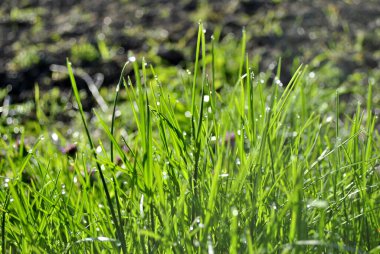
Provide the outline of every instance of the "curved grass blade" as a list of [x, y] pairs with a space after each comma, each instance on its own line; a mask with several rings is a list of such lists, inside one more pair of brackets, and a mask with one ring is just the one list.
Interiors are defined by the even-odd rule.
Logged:
[[97, 168], [100, 175], [103, 188], [106, 196], [107, 202], [111, 212], [112, 219], [115, 225], [117, 237], [120, 241], [123, 253], [127, 253], [126, 243], [125, 240], [123, 230], [119, 225], [109, 192], [105, 179], [103, 172], [97, 159], [97, 155], [94, 146], [85, 117], [78, 90], [71, 66], [71, 62], [67, 58], [67, 66], [72, 87], [76, 101], [77, 102], [81, 117], [86, 133], [92, 152], [93, 150], [93, 155], [95, 159]]

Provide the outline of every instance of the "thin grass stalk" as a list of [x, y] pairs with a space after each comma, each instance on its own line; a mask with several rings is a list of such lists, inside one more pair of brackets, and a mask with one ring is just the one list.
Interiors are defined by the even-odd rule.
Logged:
[[249, 130], [247, 134], [251, 143], [254, 144], [256, 140], [256, 134], [255, 136], [256, 130], [255, 114], [254, 109], [254, 103], [253, 82], [253, 75], [254, 75], [249, 66], [249, 57], [247, 53], [246, 56], [246, 72], [247, 76], [246, 81], [246, 85], [248, 100], [248, 110], [247, 115], [248, 113], [248, 124], [249, 124], [248, 128]]
[[[123, 83], [123, 78], [126, 68], [129, 63], [129, 61], [127, 61], [124, 65], [121, 72], [119, 79], [119, 81], [116, 87], [116, 92], [113, 104], [113, 108], [111, 122], [111, 130], [110, 130], [112, 137], [114, 134], [114, 125], [115, 121], [116, 107], [118, 99], [120, 88]], [[113, 143], [111, 140], [110, 145], [110, 155], [112, 163], [114, 161], [113, 148]]]
[[[130, 63], [129, 62], [128, 60], [124, 65], [121, 72], [120, 76], [119, 81], [116, 87], [116, 92], [114, 100], [113, 107], [111, 122], [111, 128], [110, 132], [111, 136], [114, 136], [114, 127], [115, 119], [116, 107], [118, 99], [120, 87], [122, 85], [123, 79], [124, 74], [126, 66]], [[123, 237], [124, 235], [124, 229], [122, 224], [121, 211], [120, 203], [118, 197], [118, 191], [117, 189], [115, 176], [113, 176], [114, 189], [118, 216], [120, 232]], [[114, 162], [113, 147], [113, 143], [114, 143], [111, 139], [110, 144], [110, 152], [111, 162]]]
[[75, 97], [80, 113], [81, 117], [90, 146], [93, 153], [93, 157], [95, 158], [96, 165], [101, 178], [102, 185], [106, 195], [106, 199], [111, 212], [112, 219], [115, 225], [116, 229], [116, 234], [121, 244], [122, 249], [123, 253], [127, 253], [125, 238], [119, 225], [114, 208], [112, 204], [112, 200], [107, 186], [105, 178], [97, 158], [97, 155], [94, 146], [84, 114], [84, 113], [80, 98], [75, 79], [72, 69], [71, 64], [67, 58], [67, 66], [72, 87]]
[[3, 206], [2, 219], [1, 224], [1, 228], [2, 238], [1, 236], [2, 242], [2, 253], [5, 254], [6, 252], [6, 238], [5, 240], [6, 233], [5, 229], [6, 223], [6, 218], [7, 210], [9, 202], [9, 198], [10, 196], [9, 191], [8, 189], [5, 201]]

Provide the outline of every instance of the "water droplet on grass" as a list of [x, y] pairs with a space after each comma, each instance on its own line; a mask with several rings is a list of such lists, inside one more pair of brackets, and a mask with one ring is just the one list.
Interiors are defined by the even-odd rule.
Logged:
[[309, 202], [307, 206], [307, 208], [317, 208], [324, 209], [328, 207], [328, 202], [325, 200], [313, 200], [309, 201]]
[[192, 115], [190, 111], [186, 111], [185, 113], [185, 117], [190, 118], [191, 118]]
[[283, 84], [280, 79], [276, 78], [275, 83], [277, 85], [280, 87], [283, 87]]
[[19, 127], [14, 127], [13, 132], [16, 134], [18, 134], [20, 131]]
[[101, 236], [97, 238], [97, 240], [102, 241], [109, 241], [113, 240], [113, 239], [106, 237]]
[[59, 141], [58, 140], [58, 135], [56, 133], [52, 133], [51, 136], [52, 140], [55, 142]]
[[135, 62], [136, 61], [136, 57], [135, 56], [131, 56], [127, 59], [131, 62]]
[[234, 217], [238, 216], [239, 212], [234, 206], [231, 210], [233, 216], [236, 216]]
[[144, 195], [142, 194], [140, 201], [140, 215], [143, 219], [144, 215]]
[[328, 123], [332, 122], [333, 118], [332, 116], [328, 116], [326, 119], [326, 123]]
[[209, 95], [204, 95], [204, 102], [209, 102], [210, 98]]
[[4, 186], [6, 188], [10, 187], [9, 186], [10, 179], [9, 178], [5, 178], [4, 181], [3, 187]]

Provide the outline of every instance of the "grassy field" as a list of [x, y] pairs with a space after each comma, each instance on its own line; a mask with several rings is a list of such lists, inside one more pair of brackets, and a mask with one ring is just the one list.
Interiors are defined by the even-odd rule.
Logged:
[[[375, 79], [369, 79], [367, 87], [336, 88], [323, 84], [334, 77], [333, 69], [310, 70], [307, 65], [294, 66], [292, 79], [286, 85], [281, 82], [281, 58], [273, 70], [258, 70], [257, 57], [246, 54], [246, 35], [244, 31], [241, 40], [219, 45], [217, 38], [207, 40], [200, 23], [193, 68], [184, 70], [149, 65], [147, 60], [130, 56], [124, 68], [132, 68], [135, 75], [126, 78], [123, 68], [116, 90], [102, 90], [99, 95], [109, 105], [104, 109], [84, 110], [82, 104], [87, 94], [77, 90], [75, 68], [68, 59], [67, 66], [73, 90], [71, 98], [63, 99], [57, 90], [51, 91], [48, 100], [35, 85], [35, 101], [25, 104], [23, 110], [34, 113], [30, 119], [18, 120], [9, 116], [1, 127], [0, 151], [1, 187], [1, 248], [3, 253], [105, 253], [121, 251], [127, 253], [380, 253], [380, 150], [379, 121], [374, 109], [379, 97]], [[74, 106], [65, 113], [71, 117], [68, 125], [57, 120], [68, 104]], [[351, 94], [346, 100], [341, 94]]]

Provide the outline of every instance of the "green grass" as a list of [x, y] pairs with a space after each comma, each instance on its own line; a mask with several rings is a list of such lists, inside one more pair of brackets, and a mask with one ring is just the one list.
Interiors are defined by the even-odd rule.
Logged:
[[[133, 69], [134, 77], [125, 77], [123, 69], [120, 81], [114, 94], [112, 111], [104, 113], [100, 111], [84, 112], [70, 62], [67, 63], [80, 124], [76, 120], [72, 121], [75, 139], [71, 140], [59, 129], [40, 125], [47, 121], [40, 103], [39, 89], [36, 85], [36, 99], [37, 119], [26, 124], [18, 136], [10, 128], [2, 127], [0, 163], [2, 183], [0, 195], [1, 205], [1, 240], [2, 252], [73, 253], [81, 252], [173, 253], [378, 253], [380, 249], [380, 194], [378, 117], [373, 114], [373, 82], [368, 85], [368, 96], [364, 107], [358, 105], [354, 113], [345, 113], [338, 91], [320, 87], [314, 75], [309, 75], [308, 66], [299, 66], [288, 84], [281, 85], [281, 60], [275, 73], [253, 71], [258, 68], [251, 63], [252, 59], [245, 51], [246, 37], [245, 33], [235, 53], [227, 52], [235, 58], [225, 59], [224, 46], [214, 39], [208, 44], [200, 24], [196, 49], [195, 63], [191, 71], [180, 74], [178, 79], [162, 82], [156, 68], [131, 56], [125, 67]], [[74, 154], [61, 154], [58, 146], [75, 141], [79, 150]], [[235, 62], [233, 83], [226, 81], [227, 61]]]

